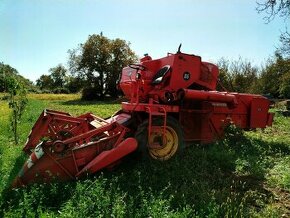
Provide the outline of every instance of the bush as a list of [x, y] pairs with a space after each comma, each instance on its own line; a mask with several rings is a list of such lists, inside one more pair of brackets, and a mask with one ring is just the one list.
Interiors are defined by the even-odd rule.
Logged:
[[95, 87], [87, 87], [82, 90], [82, 95], [81, 99], [84, 100], [103, 100], [104, 98], [99, 89]]
[[56, 94], [68, 94], [71, 92], [66, 88], [57, 88], [53, 90], [53, 93]]

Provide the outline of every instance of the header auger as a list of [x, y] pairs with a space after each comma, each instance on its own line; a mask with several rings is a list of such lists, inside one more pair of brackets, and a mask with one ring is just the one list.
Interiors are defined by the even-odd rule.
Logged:
[[200, 56], [181, 53], [180, 48], [176, 54], [169, 53], [166, 57], [154, 60], [148, 55], [144, 56], [139, 63], [130, 65], [122, 70], [119, 86], [128, 100], [127, 102], [122, 102], [122, 109], [109, 119], [103, 119], [90, 113], [74, 117], [67, 113], [49, 110], [44, 110], [34, 126], [23, 150], [30, 156], [14, 181], [12, 186], [16, 187], [36, 182], [48, 182], [53, 179], [64, 180], [76, 179], [84, 175], [94, 173], [106, 167], [110, 167], [119, 162], [122, 158], [138, 149], [156, 160], [167, 160], [183, 149], [185, 142], [210, 143], [223, 137], [225, 127], [231, 123], [243, 129], [265, 128], [272, 125], [273, 114], [268, 112], [269, 108], [269, 101], [261, 95], [221, 92], [216, 91], [219, 71], [216, 65], [202, 61]]

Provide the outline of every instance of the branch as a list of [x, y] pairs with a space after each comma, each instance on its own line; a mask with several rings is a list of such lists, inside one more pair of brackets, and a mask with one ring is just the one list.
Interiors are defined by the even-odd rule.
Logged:
[[289, 18], [290, 14], [290, 0], [266, 0], [265, 2], [261, 2], [261, 1], [259, 2], [257, 2], [257, 6], [256, 9], [258, 13], [266, 12], [266, 16], [263, 18], [266, 22], [267, 23], [271, 22], [278, 14], [280, 17], [284, 17], [285, 19]]

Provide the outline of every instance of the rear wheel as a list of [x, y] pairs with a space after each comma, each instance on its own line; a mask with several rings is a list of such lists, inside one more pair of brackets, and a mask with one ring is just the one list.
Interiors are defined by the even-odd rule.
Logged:
[[[155, 126], [151, 131], [150, 136], [148, 140], [148, 121], [146, 121], [139, 126], [136, 132], [135, 136], [136, 140], [137, 138], [139, 151], [142, 151], [142, 153], [145, 153], [154, 159], [162, 161], [167, 160], [174, 156], [176, 154], [180, 152], [184, 147], [182, 130], [178, 121], [172, 117], [168, 117], [166, 123], [166, 127], [164, 132], [163, 125], [164, 120], [161, 118], [154, 119], [152, 122], [152, 125]], [[163, 138], [163, 132], [166, 133]]]

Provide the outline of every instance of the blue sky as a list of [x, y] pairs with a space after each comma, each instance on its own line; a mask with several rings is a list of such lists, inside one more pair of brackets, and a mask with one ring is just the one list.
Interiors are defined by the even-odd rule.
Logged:
[[10, 65], [18, 70], [20, 74], [34, 81], [42, 75], [48, 73], [48, 69], [60, 63], [66, 65], [68, 58], [68, 49], [76, 48], [79, 43], [84, 43], [88, 35], [101, 32], [109, 38], [121, 38], [131, 42], [131, 48], [140, 56], [147, 52], [154, 58], [159, 58], [170, 52], [176, 52], [179, 43], [183, 43], [181, 51], [202, 56], [203, 60], [215, 62], [222, 57], [236, 59], [240, 56], [249, 60], [258, 65], [262, 64], [275, 50], [279, 45], [279, 35], [286, 27], [290, 28], [289, 20], [286, 21], [278, 17], [269, 24], [264, 24], [263, 15], [256, 12], [256, 0], [202, 0], [148, 0], [144, 1], [132, 0], [26, 0], [0, 0], [0, 61]]

